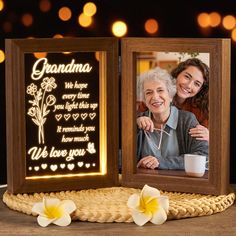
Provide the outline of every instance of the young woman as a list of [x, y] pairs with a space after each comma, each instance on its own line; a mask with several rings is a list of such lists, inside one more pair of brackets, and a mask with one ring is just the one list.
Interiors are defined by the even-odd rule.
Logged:
[[137, 167], [155, 169], [155, 168], [164, 169], [184, 169], [184, 154], [188, 153], [197, 154], [208, 156], [208, 142], [194, 138], [189, 135], [189, 130], [195, 127], [199, 124], [194, 114], [193, 113], [177, 109], [176, 107], [171, 105], [174, 96], [176, 92], [176, 86], [173, 79], [171, 77], [166, 71], [159, 68], [156, 68], [145, 73], [141, 77], [141, 87], [143, 94], [143, 100], [149, 111], [144, 112], [140, 118], [148, 118], [151, 122], [153, 126], [152, 131], [141, 122], [139, 126], [137, 138], [137, 152], [138, 162]]
[[[209, 141], [208, 119], [209, 117], [208, 103], [209, 79], [209, 67], [204, 63], [200, 60], [196, 58], [191, 58], [178, 64], [178, 66], [174, 69], [171, 72], [172, 77], [176, 78], [176, 83], [177, 93], [173, 99], [173, 103], [178, 109], [189, 111], [195, 114], [200, 124], [190, 130], [189, 134], [199, 140], [204, 140]], [[153, 126], [148, 119], [143, 120], [140, 116], [137, 121], [138, 125], [141, 122], [148, 126], [152, 127]], [[139, 111], [143, 111], [145, 108], [142, 107]]]

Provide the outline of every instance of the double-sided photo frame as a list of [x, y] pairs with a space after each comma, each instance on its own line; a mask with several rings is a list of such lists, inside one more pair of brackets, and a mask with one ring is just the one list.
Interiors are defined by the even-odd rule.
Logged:
[[[61, 39], [6, 39], [6, 98], [7, 142], [7, 165], [8, 191], [14, 193], [41, 192], [95, 188], [102, 187], [119, 186], [118, 175], [118, 159], [122, 157], [122, 186], [142, 188], [145, 183], [162, 190], [209, 194], [224, 194], [228, 192], [229, 183], [230, 107], [230, 39], [215, 39], [141, 38], [124, 38], [120, 40], [121, 48], [120, 65], [118, 60], [119, 48], [119, 40], [115, 38], [65, 38]], [[139, 83], [140, 74], [157, 66], [169, 71], [178, 65], [181, 60], [198, 57], [210, 67], [209, 101], [209, 169], [202, 178], [188, 177], [184, 171], [174, 170], [150, 170], [137, 168], [137, 127], [136, 123], [137, 115], [137, 108], [141, 103]], [[120, 85], [117, 68], [121, 68], [121, 89], [119, 94]], [[119, 114], [119, 101], [121, 97], [121, 108]], [[119, 130], [119, 120], [122, 125]], [[121, 145], [118, 144], [121, 137]]]
[[[122, 45], [122, 132], [122, 185], [132, 187], [142, 187], [145, 183], [162, 190], [211, 194], [226, 194], [229, 190], [229, 177], [230, 113], [230, 39], [185, 39], [163, 38], [124, 38], [121, 43]], [[137, 106], [140, 104], [138, 82], [139, 75], [143, 72], [158, 66], [168, 70], [175, 67], [180, 61], [192, 57], [201, 57], [210, 68], [209, 95], [209, 170], [202, 178], [190, 177], [186, 175], [184, 171], [172, 170], [152, 170], [137, 168], [137, 159], [136, 155], [137, 147], [137, 126], [136, 122], [137, 116]]]
[[80, 189], [113, 186], [118, 184], [118, 143], [119, 139], [118, 120], [118, 40], [114, 38], [66, 38], [62, 39], [6, 39], [6, 109], [7, 131], [7, 173], [8, 191], [12, 193], [18, 193]]

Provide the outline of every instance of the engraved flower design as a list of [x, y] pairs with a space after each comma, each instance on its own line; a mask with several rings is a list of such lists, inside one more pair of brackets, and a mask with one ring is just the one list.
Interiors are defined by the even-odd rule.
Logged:
[[32, 117], [33, 118], [31, 118], [34, 123], [34, 124], [38, 126], [38, 140], [39, 144], [44, 143], [44, 122], [45, 124], [47, 118], [45, 117], [49, 114], [50, 110], [49, 111], [48, 107], [54, 105], [56, 101], [56, 97], [51, 94], [50, 93], [47, 97], [45, 92], [50, 92], [58, 86], [55, 82], [55, 78], [51, 77], [50, 78], [46, 77], [41, 84], [41, 89], [40, 87], [37, 91], [37, 87], [38, 86], [33, 83], [32, 83], [28, 86], [27, 87], [26, 93], [34, 97], [33, 98], [33, 99], [28, 102], [32, 105], [29, 109], [27, 114]]
[[51, 78], [47, 77], [45, 78], [44, 78], [42, 83], [41, 84], [42, 89], [43, 89], [48, 92], [50, 92], [53, 90], [51, 89], [55, 89], [57, 86], [55, 82], [55, 78], [51, 77], [49, 77]]
[[158, 190], [147, 185], [145, 185], [142, 190], [140, 195], [136, 194], [131, 195], [128, 200], [127, 205], [131, 210], [131, 213], [134, 221], [137, 225], [142, 226], [149, 221], [153, 223], [154, 224], [160, 224], [164, 223], [167, 219], [167, 215], [169, 206], [169, 201], [168, 197], [164, 196], [161, 196], [159, 190]]
[[70, 224], [71, 222], [71, 218], [70, 214], [76, 210], [76, 206], [74, 202], [70, 200], [66, 200], [60, 201], [59, 199], [55, 198], [43, 198], [43, 202], [41, 202], [35, 203], [32, 209], [32, 212], [38, 214], [37, 221], [40, 226], [45, 227], [52, 223], [57, 225], [60, 226], [66, 226]]
[[46, 105], [51, 106], [55, 104], [56, 100], [55, 96], [51, 95], [49, 95], [46, 99]]
[[35, 107], [32, 107], [29, 109], [27, 114], [33, 117], [34, 116], [35, 116], [37, 111]]
[[33, 96], [35, 94], [37, 90], [37, 86], [33, 83], [31, 83], [27, 88], [27, 94], [29, 94]]

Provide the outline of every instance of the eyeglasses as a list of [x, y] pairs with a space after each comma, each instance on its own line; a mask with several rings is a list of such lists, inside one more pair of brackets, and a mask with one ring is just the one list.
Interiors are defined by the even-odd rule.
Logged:
[[162, 128], [164, 127], [162, 126], [161, 125], [161, 129], [157, 128], [154, 128], [154, 132], [160, 131], [160, 137], [158, 145], [156, 145], [156, 144], [151, 136], [150, 132], [151, 133], [152, 132], [144, 130], [144, 133], [148, 143], [149, 143], [150, 146], [157, 150], [160, 150], [163, 137], [163, 133], [164, 133], [169, 136], [172, 136]]

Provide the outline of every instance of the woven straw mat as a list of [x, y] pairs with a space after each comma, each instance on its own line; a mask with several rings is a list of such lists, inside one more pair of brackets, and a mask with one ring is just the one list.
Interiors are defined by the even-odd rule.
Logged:
[[[105, 188], [76, 191], [66, 191], [46, 193], [22, 194], [13, 195], [6, 191], [3, 196], [4, 203], [11, 209], [30, 215], [35, 215], [31, 210], [35, 202], [41, 202], [43, 197], [57, 198], [61, 200], [69, 199], [74, 201], [78, 209], [73, 214], [71, 219], [76, 220], [94, 222], [133, 222], [133, 220], [129, 209], [126, 204], [130, 195], [134, 193], [140, 193], [140, 189], [120, 187], [113, 187], [111, 188]], [[168, 196], [170, 205], [168, 215], [168, 220], [210, 215], [223, 211], [233, 204], [235, 199], [235, 194], [231, 193], [227, 195], [214, 196], [210, 195], [192, 194], [169, 192], [161, 192], [161, 195]]]

